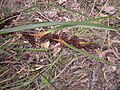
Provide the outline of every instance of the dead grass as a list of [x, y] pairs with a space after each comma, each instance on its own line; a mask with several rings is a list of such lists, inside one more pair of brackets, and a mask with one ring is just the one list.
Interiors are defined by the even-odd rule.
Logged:
[[[18, 33], [13, 33], [0, 35], [0, 49], [2, 46], [2, 50], [0, 50], [0, 89], [3, 90], [16, 90], [14, 89], [21, 90], [119, 90], [120, 86], [120, 68], [118, 67], [99, 62], [89, 57], [76, 52], [68, 48], [63, 46], [59, 43], [48, 43], [46, 39], [41, 43], [40, 38], [36, 36], [35, 41], [36, 45], [33, 45], [30, 43], [28, 38], [23, 37], [21, 32], [16, 32]], [[79, 21], [85, 20], [89, 18], [96, 17], [100, 17], [109, 14], [105, 14], [104, 8], [107, 8], [108, 6], [112, 6], [116, 8], [115, 14], [111, 15], [118, 18], [103, 20], [99, 22], [109, 26], [113, 26], [119, 28], [120, 10], [120, 0], [88, 0], [90, 1], [85, 0], [0, 0], [0, 19], [7, 17], [12, 17], [14, 12], [20, 12], [16, 17], [3, 24], [2, 28], [8, 28], [35, 22], [44, 22], [59, 21], [63, 22], [81, 20]], [[68, 28], [60, 31], [54, 33], [61, 35], [65, 33], [70, 37], [74, 36], [74, 35], [79, 37], [79, 39], [83, 39], [89, 42], [95, 42], [101, 47], [97, 49], [91, 49], [86, 51], [102, 59], [104, 59], [114, 64], [120, 64], [120, 50], [119, 46], [120, 36], [119, 38], [120, 33], [112, 31], [105, 31], [92, 29], [74, 28]], [[30, 33], [36, 32], [45, 31], [52, 28], [52, 26], [48, 27], [32, 29]], [[29, 50], [16, 50], [13, 48], [29, 48]], [[47, 51], [45, 49], [41, 50], [40, 47], [45, 47], [49, 47]], [[63, 8], [59, 7], [63, 5]], [[86, 50], [83, 47], [82, 50]], [[65, 1], [61, 3], [60, 1]]]

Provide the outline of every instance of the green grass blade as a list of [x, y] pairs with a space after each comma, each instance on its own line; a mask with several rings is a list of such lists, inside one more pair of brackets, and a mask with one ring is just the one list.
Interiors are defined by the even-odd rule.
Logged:
[[66, 43], [64, 44], [71, 49], [73, 49], [73, 50], [78, 52], [82, 54], [90, 57], [98, 61], [103, 63], [112, 65], [118, 67], [120, 67], [120, 65], [113, 64], [105, 60], [99, 58], [94, 55], [90, 54], [87, 52], [76, 48]]
[[26, 78], [24, 78], [21, 80], [17, 81], [12, 84], [9, 84], [1, 87], [2, 89], [12, 86], [10, 85], [15, 85], [15, 87], [13, 87], [14, 89], [15, 90], [17, 89], [18, 90], [23, 87], [33, 82], [34, 82], [35, 78], [39, 76], [39, 72], [38, 74], [30, 76]]
[[111, 27], [112, 26], [106, 26], [101, 24], [97, 24], [87, 23], [83, 25], [75, 25], [77, 26], [67, 25], [59, 26], [52, 29], [50, 29], [47, 31], [45, 32], [48, 33], [52, 33], [56, 31], [61, 30], [68, 27], [76, 27], [89, 28], [100, 29], [109, 30], [116, 31], [120, 31], [119, 29]]
[[48, 22], [33, 24], [29, 25], [25, 25], [12, 28], [6, 29], [2, 29], [0, 30], [0, 34], [4, 34], [7, 33], [20, 31], [32, 29], [41, 27], [54, 26], [60, 25], [61, 26], [71, 26], [69, 27], [79, 25], [84, 28], [92, 28], [103, 29], [107, 29], [115, 31], [119, 31], [119, 29], [108, 26], [105, 27], [104, 25], [98, 24], [89, 23], [89, 21], [92, 21], [92, 20], [95, 21], [93, 19], [91, 20], [90, 19], [87, 24], [87, 19], [86, 21], [82, 21], [70, 22]]
[[0, 42], [5, 42], [7, 40], [11, 38], [14, 38], [16, 36], [9, 36], [11, 37], [7, 37], [3, 39], [0, 39]]
[[62, 6], [52, 6], [54, 7], [66, 10], [67, 11], [68, 11], [79, 14], [80, 15], [81, 15], [90, 19], [90, 17], [85, 14], [79, 12], [74, 10], [72, 10], [68, 8], [66, 8]]
[[0, 52], [2, 52], [8, 55], [9, 56], [14, 56], [12, 54], [0, 48]]
[[47, 49], [41, 48], [37, 49], [31, 48], [15, 48], [12, 50], [24, 51], [28, 51], [41, 52], [45, 52], [49, 50]]
[[17, 60], [19, 60], [19, 58], [18, 58], [12, 54], [0, 48], [0, 52], [1, 52], [9, 56], [11, 56]]
[[48, 33], [52, 33], [56, 31], [61, 30], [68, 27], [71, 27], [71, 25], [64, 25], [60, 26], [50, 29], [47, 31], [45, 32]]
[[114, 31], [120, 31], [120, 29], [109, 26], [104, 25], [100, 24], [87, 23], [84, 24], [73, 26], [76, 27], [88, 28], [101, 29]]
[[19, 15], [15, 15], [17, 16], [13, 16], [6, 19], [4, 19], [0, 21], [0, 25], [9, 20], [13, 19]]
[[107, 17], [102, 17], [89, 19], [82, 22], [88, 22], [86, 23], [90, 22], [89, 23], [93, 21], [105, 20], [106, 19], [113, 18], [117, 18], [113, 16], [105, 16]]
[[55, 25], [59, 25], [61, 23], [57, 22], [59, 23], [55, 22], [47, 22], [49, 23], [43, 22], [45, 23], [40, 23], [28, 25], [25, 25], [12, 28], [6, 29], [2, 29], [0, 30], [0, 34], [11, 33], [12, 32], [23, 31], [27, 30], [41, 27], [45, 27]]
[[40, 74], [49, 84], [53, 86], [55, 90], [58, 90], [50, 80], [44, 76], [45, 75]]

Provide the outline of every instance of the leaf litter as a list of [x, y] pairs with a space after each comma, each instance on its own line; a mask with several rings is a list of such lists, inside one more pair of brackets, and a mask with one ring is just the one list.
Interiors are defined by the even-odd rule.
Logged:
[[[116, 41], [116, 44], [112, 44], [112, 47], [108, 47], [106, 37], [104, 37], [106, 41], [105, 40], [105, 44], [102, 46], [105, 46], [102, 50], [100, 54], [96, 52], [94, 53], [93, 51], [98, 50], [98, 52], [101, 48], [101, 44], [96, 43], [94, 39], [103, 39], [92, 34], [89, 38], [83, 34], [84, 37], [74, 35], [70, 36], [72, 32], [68, 28], [68, 30], [70, 34], [69, 36], [67, 32], [61, 34], [61, 33], [62, 32], [49, 34], [39, 33], [38, 34], [29, 32], [21, 32], [22, 35], [24, 39], [28, 41], [30, 45], [28, 45], [20, 46], [20, 48], [51, 48], [52, 52], [51, 54], [49, 50], [48, 52], [43, 52], [35, 53], [31, 51], [20, 52], [16, 51], [22, 57], [23, 61], [19, 62], [13, 61], [13, 58], [9, 58], [9, 60], [5, 60], [3, 65], [1, 62], [1, 66], [10, 65], [11, 72], [7, 73], [11, 75], [7, 75], [5, 76], [2, 74], [3, 75], [1, 79], [8, 78], [15, 73], [17, 69], [19, 71], [18, 72], [22, 74], [16, 79], [20, 80], [22, 78], [26, 78], [26, 76], [28, 76], [32, 74], [36, 75], [37, 71], [39, 71], [39, 72], [43, 70], [50, 65], [51, 65], [51, 67], [49, 71], [48, 69], [48, 73], [43, 73], [43, 74], [51, 79], [57, 76], [57, 77], [53, 83], [58, 89], [63, 90], [82, 90], [95, 90], [99, 90], [103, 89], [114, 90], [119, 90], [120, 75], [120, 71], [117, 67], [101, 63], [96, 62], [95, 60], [90, 58], [86, 56], [81, 55], [67, 48], [62, 41], [64, 41], [69, 44], [77, 48], [82, 49], [83, 49], [89, 52], [93, 50], [92, 53], [113, 63], [119, 63], [119, 53], [120, 49], [118, 48], [119, 46]], [[35, 20], [39, 22], [50, 21], [67, 21], [78, 20], [82, 20], [86, 19], [82, 17], [77, 14], [73, 14], [69, 12], [66, 13], [65, 10], [59, 9], [56, 10], [54, 7], [53, 12], [49, 6], [46, 5], [51, 1], [45, 0], [42, 4], [43, 0], [38, 0], [42, 8], [42, 11], [35, 12], [28, 20]], [[94, 0], [87, 1], [83, 0], [57, 0], [57, 4], [67, 8], [74, 9], [79, 12], [86, 13], [86, 15], [89, 15]], [[117, 13], [117, 12], [116, 8], [112, 5], [108, 5], [108, 6], [104, 8], [102, 13], [113, 15]], [[36, 82], [40, 83], [41, 87], [37, 86], [42, 90], [44, 90], [44, 89], [48, 90], [47, 86], [42, 89], [42, 85], [44, 86], [41, 81], [41, 76], [36, 78]], [[25, 7], [29, 7], [30, 3], [30, 1], [24, 1], [16, 0], [17, 3], [25, 5]], [[6, 25], [7, 26], [9, 27], [12, 22], [14, 18], [9, 21], [8, 22], [1, 25], [4, 29]], [[37, 32], [42, 32], [52, 27], [36, 29]], [[98, 13], [95, 7], [91, 16], [93, 17]], [[34, 81], [32, 86], [32, 83], [29, 89], [37, 88], [36, 87], [36, 85]], [[114, 38], [114, 37], [118, 35], [113, 33], [115, 32], [111, 32], [112, 35], [111, 35], [110, 39]], [[59, 56], [62, 52], [63, 51], [68, 54], [63, 55], [60, 59]], [[101, 6], [107, 1], [105, 0], [100, 0]], [[50, 90], [54, 88], [50, 85], [48, 85]], [[96, 32], [100, 34], [101, 34], [101, 31], [93, 31]], [[19, 40], [15, 42], [18, 43], [22, 40]], [[91, 29], [88, 33], [87, 31], [88, 35], [92, 30]], [[44, 11], [43, 11], [46, 7], [48, 9]], [[115, 26], [115, 22], [114, 25], [110, 23], [110, 25]], [[52, 62], [56, 63], [52, 66]], [[114, 48], [115, 46], [117, 50], [112, 49]], [[58, 59], [58, 62], [53, 62]], [[2, 70], [6, 67], [1, 67]], [[11, 81], [16, 83], [16, 80]], [[40, 38], [39, 35], [43, 35]], [[119, 41], [119, 37], [117, 40]], [[13, 87], [9, 87], [7, 88], [11, 88]], [[97, 3], [99, 3], [98, 0]], [[73, 28], [72, 31], [74, 31]], [[40, 12], [39, 14], [37, 13]], [[19, 46], [14, 46], [17, 47]], [[66, 55], [69, 54], [68, 56]], [[71, 60], [72, 62], [69, 61]], [[28, 65], [25, 64], [30, 64]], [[30, 67], [32, 66], [33, 68]], [[60, 76], [59, 74], [60, 71]]]

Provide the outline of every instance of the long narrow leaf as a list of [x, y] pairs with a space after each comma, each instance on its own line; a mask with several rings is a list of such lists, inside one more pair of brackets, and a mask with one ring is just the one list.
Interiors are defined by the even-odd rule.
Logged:
[[5, 40], [7, 40], [11, 38], [14, 38], [16, 36], [9, 36], [11, 37], [7, 37], [3, 39], [0, 39], [0, 42], [5, 42]]
[[107, 30], [116, 31], [120, 31], [120, 29], [109, 26], [104, 25], [100, 24], [87, 23], [86, 23], [82, 25], [76, 25], [75, 27], [90, 28], [99, 29]]
[[79, 14], [80, 15], [81, 15], [90, 19], [90, 17], [85, 14], [79, 12], [74, 10], [72, 10], [68, 8], [66, 8], [62, 6], [54, 6], [54, 7], [66, 10], [67, 11], [68, 11]]
[[[104, 27], [106, 26], [99, 24], [98, 23], [96, 27], [96, 24], [89, 23], [90, 21], [89, 19], [88, 23], [86, 19], [86, 21], [82, 21], [70, 22], [47, 22], [34, 24], [21, 26], [7, 29], [4, 29], [0, 30], [0, 34], [3, 34], [13, 32], [27, 30], [41, 27], [54, 26], [60, 25], [61, 26], [65, 25], [66, 26], [72, 26], [81, 25], [81, 27], [86, 28], [94, 28], [95, 27], [96, 29], [98, 27], [99, 30], [101, 26], [101, 29], [105, 29], [103, 28], [115, 31], [119, 31], [119, 29], [108, 26]], [[93, 27], [91, 26], [95, 26]], [[93, 20], [94, 22], [94, 19]]]
[[64, 43], [65, 45], [70, 48], [82, 54], [90, 57], [100, 62], [107, 64], [114, 65], [112, 66], [120, 67], [120, 65], [113, 64], [105, 60], [99, 58], [93, 55], [88, 53], [88, 52], [78, 49], [70, 45], [65, 42]]
[[0, 52], [1, 52], [9, 56], [11, 56], [17, 60], [19, 60], [19, 58], [18, 58], [12, 54], [0, 48]]
[[14, 50], [22, 51], [26, 50], [24, 51], [28, 51], [41, 52], [45, 52], [49, 49], [44, 49], [42, 48], [38, 49], [28, 48], [30, 49], [26, 48], [14, 48]]

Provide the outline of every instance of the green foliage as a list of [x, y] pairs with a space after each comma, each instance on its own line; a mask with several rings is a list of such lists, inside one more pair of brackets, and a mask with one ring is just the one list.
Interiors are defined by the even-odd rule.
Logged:
[[97, 18], [84, 21], [69, 22], [46, 22], [34, 24], [20, 26], [12, 28], [6, 29], [2, 29], [0, 30], [0, 34], [2, 34], [14, 32], [23, 31], [32, 29], [37, 28], [51, 26], [58, 26], [57, 29], [58, 30], [62, 28], [62, 29], [68, 27], [73, 27], [74, 26], [75, 27], [88, 28], [92, 29], [90, 28], [100, 29], [109, 30], [116, 31], [120, 31], [119, 29], [111, 27], [112, 26], [106, 26], [106, 25], [91, 23], [94, 21], [103, 20], [101, 19], [110, 18], [112, 17], [103, 17], [105, 18], [101, 17], [103, 18]]

